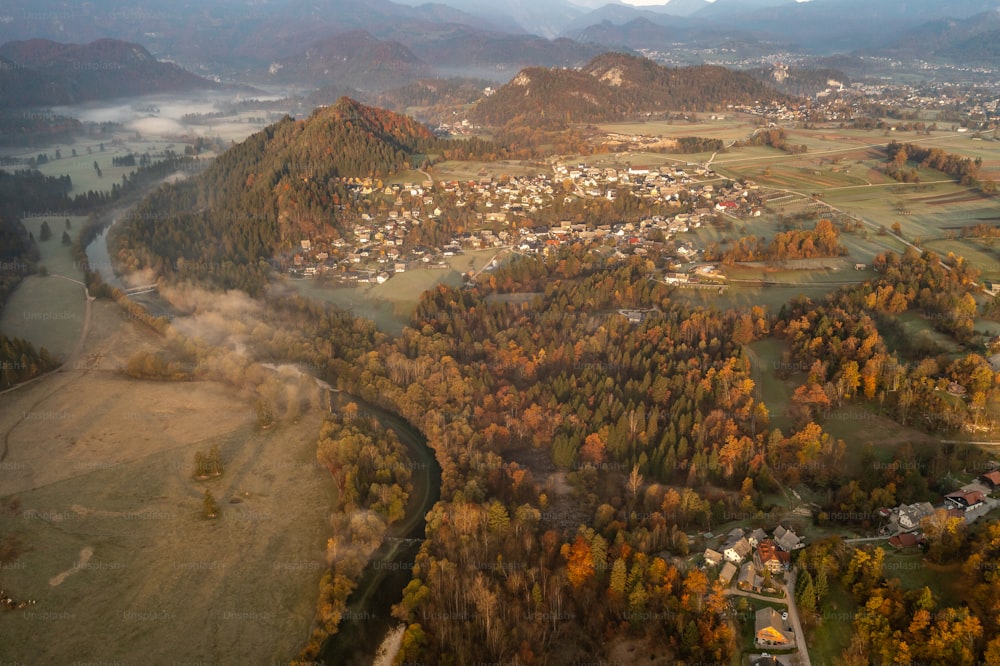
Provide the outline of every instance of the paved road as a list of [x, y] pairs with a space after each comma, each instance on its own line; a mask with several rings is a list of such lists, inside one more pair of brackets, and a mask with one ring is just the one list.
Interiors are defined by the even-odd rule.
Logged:
[[792, 569], [786, 583], [786, 595], [788, 598], [788, 605], [789, 621], [794, 629], [800, 662], [804, 666], [811, 666], [811, 661], [809, 656], [804, 632], [801, 625], [794, 594], [796, 580], [798, 571], [796, 567]]

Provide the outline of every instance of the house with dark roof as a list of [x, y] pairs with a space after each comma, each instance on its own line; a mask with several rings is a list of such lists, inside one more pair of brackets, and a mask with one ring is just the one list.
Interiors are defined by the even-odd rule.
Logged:
[[754, 547], [758, 547], [759, 544], [766, 539], [766, 532], [760, 528], [755, 528], [747, 537], [748, 542]]
[[794, 632], [789, 631], [786, 621], [782, 620], [781, 616], [775, 608], [767, 607], [757, 611], [755, 615], [755, 629], [754, 636], [755, 644], [758, 648], [771, 647], [782, 649], [795, 648]]
[[742, 590], [747, 591], [760, 592], [763, 587], [763, 578], [758, 572], [757, 568], [753, 563], [748, 561], [741, 566], [737, 583], [737, 587]]
[[801, 537], [795, 534], [793, 530], [785, 528], [780, 525], [774, 529], [773, 535], [774, 539], [777, 546], [783, 550], [788, 552], [803, 547]]
[[717, 566], [723, 559], [723, 554], [710, 548], [707, 548], [704, 553], [704, 559], [706, 563], [711, 566]]
[[726, 545], [723, 551], [724, 557], [729, 561], [738, 564], [744, 560], [752, 552], [752, 548], [746, 538], [741, 538], [737, 541]]
[[719, 578], [725, 585], [729, 585], [732, 581], [737, 572], [737, 568], [735, 564], [727, 561], [723, 566], [720, 572]]
[[903, 530], [912, 530], [918, 528], [922, 519], [927, 516], [931, 515], [934, 511], [933, 506], [928, 502], [921, 502], [908, 505], [899, 505], [897, 512], [897, 520], [899, 527]]

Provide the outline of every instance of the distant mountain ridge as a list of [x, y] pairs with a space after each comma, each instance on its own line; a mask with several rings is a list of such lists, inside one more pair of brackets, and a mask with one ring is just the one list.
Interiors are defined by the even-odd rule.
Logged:
[[676, 68], [663, 67], [645, 58], [619, 53], [608, 53], [597, 57], [581, 70], [526, 68], [493, 95], [479, 101], [470, 115], [478, 122], [490, 125], [503, 125], [516, 119], [529, 125], [544, 122], [594, 122], [616, 120], [636, 115], [680, 110], [701, 111], [724, 107], [728, 104], [752, 103], [756, 100], [791, 100], [747, 74], [716, 66]]
[[65, 44], [43, 39], [7, 42], [0, 47], [0, 108], [16, 108], [72, 104], [101, 99], [201, 89], [217, 89], [221, 85], [191, 73], [172, 63], [158, 61], [141, 45], [106, 38], [86, 44]]
[[[466, 76], [504, 81], [524, 67], [578, 67], [605, 50], [679, 50], [681, 62], [713, 59], [694, 50], [724, 47], [731, 62], [784, 51], [815, 56], [877, 52], [882, 49], [915, 58], [930, 53], [959, 64], [967, 57], [986, 64], [998, 64], [993, 34], [960, 25], [972, 15], [995, 11], [999, 0], [812, 0], [803, 3], [792, 0], [675, 0], [657, 6], [631, 6], [619, 1], [596, 6], [596, 1], [548, 0], [513, 0], [501, 5], [483, 0], [446, 0], [439, 2], [368, 0], [205, 0], [195, 4], [178, 4], [141, 0], [94, 0], [78, 5], [61, 0], [8, 0], [0, 14], [0, 41], [30, 36], [68, 42], [84, 42], [106, 37], [142, 44], [149, 52], [187, 67], [190, 71], [230, 79], [280, 83], [328, 85], [381, 90], [431, 76]], [[361, 43], [346, 53], [337, 48], [335, 35], [366, 34], [384, 44]], [[266, 74], [272, 64], [278, 64], [285, 73]], [[687, 45], [693, 46], [690, 59], [682, 54]], [[8, 72], [8, 82], [19, 77]], [[30, 81], [17, 84], [23, 90]]]
[[356, 30], [345, 33], [335, 34], [313, 43], [303, 53], [272, 64], [269, 68], [269, 78], [282, 83], [306, 83], [317, 86], [332, 84], [351, 87], [361, 90], [379, 90], [401, 86], [430, 74], [430, 67], [400, 42], [379, 40], [365, 30]]
[[940, 58], [965, 64], [1000, 63], [1000, 9], [981, 13], [963, 19], [951, 18], [934, 20], [921, 24], [906, 32], [894, 43], [872, 50], [871, 53], [897, 58]]
[[[951, 0], [946, 3], [930, 0], [813, 0], [807, 2], [785, 0], [671, 0], [665, 6], [635, 6], [609, 4], [574, 18], [566, 26], [562, 36], [621, 47], [659, 49], [678, 44], [690, 44], [701, 47], [711, 46], [726, 35], [774, 43], [796, 50], [820, 55], [861, 51], [875, 52], [887, 49], [913, 57], [930, 54], [928, 44], [920, 40], [921, 32], [918, 26], [932, 22], [945, 25], [996, 10], [1000, 4], [995, 0]], [[988, 38], [970, 34], [967, 51], [988, 59], [993, 50]], [[942, 55], [960, 64], [964, 46], [955, 52], [946, 51], [943, 44], [937, 44]], [[911, 40], [909, 48], [897, 48], [897, 39], [901, 43]], [[935, 40], [941, 35], [930, 34]]]

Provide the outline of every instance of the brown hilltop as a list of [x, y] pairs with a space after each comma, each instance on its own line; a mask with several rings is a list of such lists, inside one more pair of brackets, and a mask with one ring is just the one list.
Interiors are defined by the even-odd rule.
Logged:
[[493, 95], [482, 100], [473, 111], [474, 121], [490, 125], [502, 125], [515, 120], [528, 123], [549, 121], [586, 122], [611, 121], [642, 114], [684, 110], [693, 111], [721, 109], [730, 104], [750, 104], [756, 101], [791, 100], [744, 73], [708, 65], [678, 68], [663, 67], [645, 58], [618, 53], [607, 53], [593, 59], [582, 69], [526, 68]]

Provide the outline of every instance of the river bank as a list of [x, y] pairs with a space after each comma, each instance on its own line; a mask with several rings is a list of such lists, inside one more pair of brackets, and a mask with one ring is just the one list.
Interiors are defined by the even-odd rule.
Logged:
[[357, 586], [352, 594], [337, 633], [327, 639], [320, 653], [320, 661], [341, 666], [370, 666], [381, 644], [400, 622], [391, 616], [391, 607], [401, 600], [403, 590], [410, 580], [414, 561], [425, 533], [426, 523], [425, 516], [440, 498], [441, 468], [421, 432], [400, 416], [346, 393], [337, 393], [339, 408], [353, 401], [361, 412], [374, 416], [385, 426], [391, 428], [406, 447], [411, 459], [413, 490], [407, 504], [405, 517], [391, 526], [382, 544], [371, 557]]

